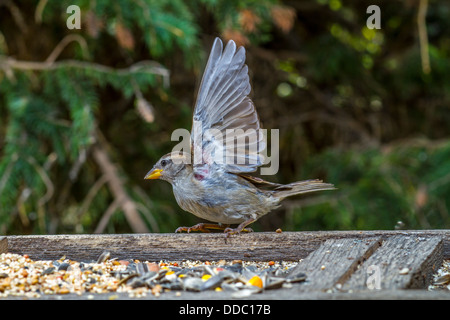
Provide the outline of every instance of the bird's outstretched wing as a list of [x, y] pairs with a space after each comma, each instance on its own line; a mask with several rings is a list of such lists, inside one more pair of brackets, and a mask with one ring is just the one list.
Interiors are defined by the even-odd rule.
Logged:
[[198, 94], [194, 112], [191, 136], [194, 168], [211, 165], [215, 163], [223, 167], [225, 171], [236, 173], [252, 172], [265, 161], [260, 153], [266, 147], [265, 138], [262, 133], [259, 118], [253, 103], [248, 96], [251, 90], [248, 73], [248, 68], [245, 64], [245, 47], [236, 48], [235, 42], [230, 40], [224, 50], [222, 42], [219, 38], [216, 38], [213, 45], [202, 80]]

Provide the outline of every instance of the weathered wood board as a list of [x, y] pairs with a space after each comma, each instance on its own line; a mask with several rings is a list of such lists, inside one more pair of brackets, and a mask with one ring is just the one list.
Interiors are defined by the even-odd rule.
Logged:
[[[228, 292], [213, 292], [209, 291], [199, 292], [192, 292], [186, 291], [179, 294], [175, 291], [165, 293], [157, 297], [150, 295], [139, 299], [152, 300], [156, 300], [160, 309], [163, 305], [162, 300], [190, 300], [202, 301], [203, 305], [208, 305], [208, 300], [226, 300], [227, 304], [237, 303], [241, 300], [250, 300], [254, 303], [261, 303], [259, 301], [280, 300], [385, 300], [450, 300], [450, 293], [442, 291], [429, 291], [421, 289], [399, 290], [371, 290], [345, 292], [303, 291], [300, 284], [292, 288], [286, 289], [268, 290], [258, 294], [254, 294], [247, 298], [233, 299]], [[59, 295], [43, 295], [38, 299], [43, 300], [136, 300], [137, 298], [131, 297], [126, 293], [119, 293], [116, 292], [107, 294], [87, 294], [79, 295], [71, 293], [63, 296]], [[22, 296], [10, 296], [7, 298], [0, 298], [0, 301], [4, 299], [11, 300], [23, 300]], [[298, 305], [293, 308], [298, 311]], [[288, 302], [287, 306], [292, 306]]]
[[[211, 234], [148, 234], [9, 236], [5, 239], [0, 238], [0, 250], [21, 254], [26, 254], [35, 260], [51, 260], [65, 256], [69, 259], [83, 261], [96, 260], [105, 249], [111, 252], [111, 257], [122, 259], [136, 259], [152, 261], [168, 260], [179, 261], [184, 259], [203, 260], [237, 259], [259, 261], [300, 261], [294, 272], [306, 273], [306, 282], [296, 283], [290, 288], [267, 290], [260, 294], [252, 295], [251, 299], [450, 299], [450, 293], [442, 292], [429, 292], [425, 290], [430, 283], [431, 275], [442, 265], [442, 259], [450, 259], [450, 230], [428, 230], [426, 231], [343, 231], [263, 233], [240, 234], [226, 238], [223, 233]], [[215, 293], [205, 292], [198, 293], [184, 292], [181, 299], [231, 299], [230, 295], [224, 292]], [[159, 299], [179, 299], [181, 298], [171, 293], [163, 294]], [[375, 288], [369, 287], [369, 276], [379, 279], [379, 283], [375, 282]], [[125, 295], [119, 294], [119, 299], [128, 299]], [[72, 299], [83, 299], [83, 297], [74, 297]], [[53, 299], [45, 295], [44, 299]], [[155, 298], [150, 295], [147, 299]]]
[[7, 252], [8, 245], [7, 238], [4, 236], [0, 236], [0, 254], [3, 253]]
[[368, 274], [373, 275], [372, 280], [379, 276], [379, 284], [378, 288], [374, 285], [375, 289], [386, 289], [388, 290], [425, 288], [430, 284], [432, 272], [436, 272], [442, 263], [442, 237], [436, 237], [396, 236], [392, 236], [384, 241], [378, 250], [365, 261], [343, 286], [343, 290], [362, 290], [367, 288], [367, 282]]
[[8, 251], [14, 253], [27, 254], [33, 259], [57, 259], [64, 255], [73, 260], [95, 260], [105, 250], [109, 250], [112, 256], [122, 259], [136, 259], [152, 261], [158, 261], [162, 259], [177, 260], [187, 259], [200, 260], [238, 259], [260, 261], [278, 260], [295, 261], [306, 258], [310, 253], [318, 249], [325, 241], [333, 239], [363, 239], [378, 237], [384, 239], [394, 235], [416, 236], [420, 237], [439, 236], [443, 237], [443, 255], [446, 259], [450, 258], [450, 230], [409, 231], [329, 231], [307, 232], [285, 232], [281, 233], [269, 232], [259, 232], [237, 235], [227, 238], [221, 233], [207, 234], [155, 234], [73, 235], [50, 235], [8, 236]]
[[382, 240], [379, 238], [369, 238], [364, 240], [351, 238], [349, 239], [331, 239], [326, 241], [317, 249], [299, 263], [295, 269], [294, 273], [305, 273], [308, 279], [303, 287], [304, 290], [325, 290], [334, 288], [337, 284], [341, 284], [345, 282], [359, 266], [364, 260], [369, 258], [378, 248], [381, 244]]

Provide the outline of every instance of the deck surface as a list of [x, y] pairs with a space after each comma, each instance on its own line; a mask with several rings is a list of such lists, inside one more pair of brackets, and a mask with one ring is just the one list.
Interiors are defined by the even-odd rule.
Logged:
[[[104, 250], [111, 251], [111, 256], [120, 259], [135, 259], [152, 261], [169, 260], [179, 261], [185, 259], [206, 261], [236, 259], [258, 261], [300, 261], [296, 271], [306, 273], [306, 281], [288, 288], [269, 290], [249, 296], [251, 300], [302, 299], [450, 299], [450, 292], [440, 291], [431, 292], [426, 290], [431, 281], [432, 276], [442, 264], [443, 259], [450, 259], [450, 230], [435, 230], [409, 231], [354, 231], [286, 232], [280, 233], [270, 232], [242, 234], [227, 238], [222, 234], [145, 234], [14, 236], [0, 237], [0, 252], [8, 252], [28, 255], [33, 260], [46, 260], [57, 259], [64, 255], [69, 259], [83, 261], [95, 260]], [[231, 299], [228, 292], [184, 292], [180, 295], [171, 292], [163, 294], [156, 299]], [[107, 299], [111, 296], [120, 299], [129, 299], [125, 294], [115, 294], [94, 295], [94, 299]], [[86, 299], [86, 296], [68, 295], [63, 299]], [[59, 296], [44, 296], [40, 299], [59, 299]], [[151, 294], [143, 299], [155, 299]]]

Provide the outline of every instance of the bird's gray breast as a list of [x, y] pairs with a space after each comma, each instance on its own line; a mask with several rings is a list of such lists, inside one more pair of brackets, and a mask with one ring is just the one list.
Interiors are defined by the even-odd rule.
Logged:
[[242, 222], [248, 219], [247, 215], [250, 204], [246, 195], [246, 188], [241, 185], [233, 177], [212, 177], [200, 181], [190, 180], [189, 183], [177, 183], [173, 184], [173, 190], [176, 199], [181, 208], [203, 219], [226, 224], [233, 224]]

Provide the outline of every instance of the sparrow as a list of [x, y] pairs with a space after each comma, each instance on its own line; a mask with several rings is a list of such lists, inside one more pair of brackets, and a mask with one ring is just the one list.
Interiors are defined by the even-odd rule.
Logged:
[[[233, 141], [231, 153], [229, 144], [225, 144], [222, 134], [231, 130], [240, 134], [252, 131], [258, 133], [261, 128], [259, 118], [254, 105], [249, 96], [251, 89], [245, 57], [245, 47], [236, 48], [235, 41], [230, 40], [224, 50], [222, 40], [215, 38], [199, 89], [193, 115], [193, 124], [190, 136], [191, 152], [173, 151], [161, 157], [143, 179], [159, 179], [167, 181], [172, 185], [175, 198], [180, 207], [198, 217], [216, 223], [200, 223], [190, 227], [178, 227], [175, 232], [186, 232], [197, 231], [208, 232], [212, 229], [222, 230], [228, 235], [253, 231], [247, 226], [281, 205], [281, 201], [287, 197], [311, 192], [335, 189], [334, 185], [316, 179], [283, 184], [273, 183], [249, 174], [263, 164], [263, 157], [260, 151], [265, 148], [265, 136], [257, 133], [255, 139], [244, 139], [236, 146]], [[238, 225], [232, 229], [230, 225]]]

